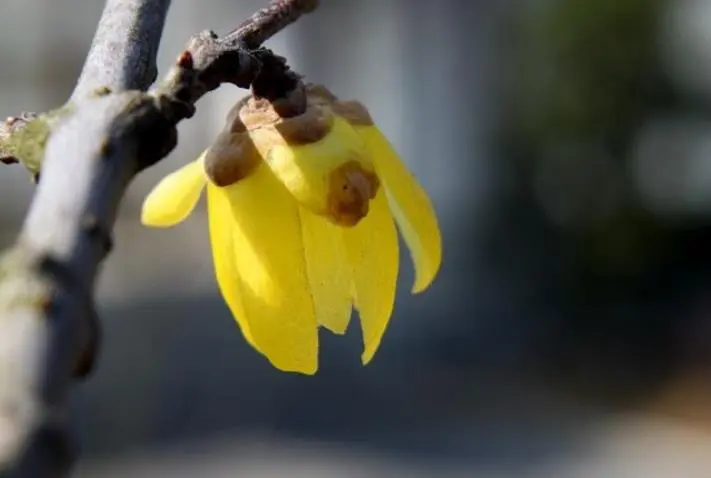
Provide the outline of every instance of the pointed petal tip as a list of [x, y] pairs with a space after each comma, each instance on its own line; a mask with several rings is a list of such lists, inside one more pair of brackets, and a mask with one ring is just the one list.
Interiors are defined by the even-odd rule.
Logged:
[[412, 296], [413, 295], [417, 295], [423, 293], [429, 287], [430, 283], [421, 284], [416, 281], [415, 281], [412, 286], [410, 291]]
[[363, 366], [365, 366], [369, 365], [372, 361], [378, 348], [378, 346], [377, 345], [373, 346], [367, 347], [361, 355], [361, 361]]
[[441, 244], [430, 255], [431, 261], [428, 268], [420, 265], [419, 270], [416, 266], [415, 277], [411, 290], [411, 294], [416, 295], [425, 292], [433, 284], [437, 277], [441, 268], [442, 258], [442, 247]]
[[361, 360], [363, 367], [367, 366], [371, 364], [376, 354], [380, 349], [382, 342], [383, 334], [381, 336], [373, 339], [367, 342], [364, 347], [363, 351], [361, 355]]

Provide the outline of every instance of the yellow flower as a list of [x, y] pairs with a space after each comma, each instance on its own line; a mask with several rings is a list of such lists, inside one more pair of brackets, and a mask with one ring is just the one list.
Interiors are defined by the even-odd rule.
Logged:
[[411, 253], [416, 273], [412, 293], [422, 292], [434, 280], [441, 262], [441, 236], [431, 201], [359, 102], [340, 101], [323, 87], [309, 86], [291, 104], [306, 101], [305, 113], [283, 117], [288, 104], [273, 104], [250, 97], [238, 103], [229, 115], [225, 129], [200, 158], [164, 178], [144, 200], [142, 223], [154, 227], [170, 227], [184, 220], [194, 208], [203, 189], [207, 188], [209, 226], [216, 278], [222, 294], [248, 342], [280, 370], [314, 374], [318, 366], [318, 325], [342, 335], [346, 331], [353, 306], [358, 310], [364, 340], [363, 365], [373, 358], [392, 314], [399, 263], [397, 225]]

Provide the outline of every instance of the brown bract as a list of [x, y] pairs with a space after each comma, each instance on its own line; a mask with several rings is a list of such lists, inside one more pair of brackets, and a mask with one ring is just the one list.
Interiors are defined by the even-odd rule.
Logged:
[[[332, 128], [333, 116], [329, 111], [315, 104], [306, 104], [306, 94], [304, 88], [297, 88], [284, 98], [271, 102], [265, 99], [249, 96], [239, 101], [227, 114], [225, 127], [208, 151], [205, 157], [205, 171], [212, 182], [216, 185], [222, 187], [230, 185], [248, 176], [255, 168], [261, 159], [260, 152], [266, 154], [270, 146], [276, 144], [286, 144], [294, 146], [312, 143], [323, 139]], [[259, 137], [259, 144], [255, 144], [255, 137]]]
[[[291, 97], [282, 99], [273, 103], [268, 100], [250, 97], [242, 103], [233, 122], [239, 121], [247, 131], [252, 131], [273, 128], [281, 138], [282, 143], [292, 146], [312, 143], [324, 138], [332, 128], [332, 117], [329, 111], [321, 106], [310, 101], [304, 94], [303, 90], [299, 90], [300, 94], [295, 93]], [[301, 114], [290, 116], [284, 116], [284, 111], [289, 110], [289, 104], [296, 110], [302, 99], [306, 101], [305, 108]], [[233, 123], [232, 130], [237, 129]]]
[[[248, 176], [259, 163], [260, 158], [267, 155], [271, 146], [278, 144], [297, 146], [314, 143], [324, 138], [332, 130], [334, 115], [339, 116], [355, 126], [373, 125], [373, 121], [368, 111], [362, 103], [353, 100], [341, 101], [323, 85], [308, 84], [295, 89], [283, 98], [273, 101], [251, 95], [240, 100], [227, 114], [225, 127], [208, 151], [205, 157], [205, 171], [214, 184], [222, 187], [230, 185]], [[354, 166], [346, 168], [355, 183], [344, 183], [347, 193], [338, 192], [335, 197], [342, 194], [342, 199], [334, 200], [331, 212], [340, 211], [339, 216], [348, 217], [347, 222], [359, 215], [363, 207], [367, 213], [367, 197], [364, 201], [365, 206], [359, 206], [359, 194], [365, 198], [368, 194], [358, 192], [364, 187], [355, 184], [365, 181], [356, 178]], [[373, 176], [373, 180], [366, 181], [373, 190], [377, 190], [377, 178], [370, 173], [363, 172], [364, 177]]]
[[206, 153], [204, 160], [205, 171], [212, 183], [220, 187], [228, 186], [248, 176], [259, 164], [261, 158], [252, 140], [247, 132], [240, 132], [234, 133], [227, 130], [220, 133]]
[[328, 217], [335, 223], [341, 226], [351, 227], [355, 225], [368, 214], [370, 200], [375, 198], [379, 185], [378, 177], [374, 173], [364, 170], [358, 161], [353, 160], [345, 163], [332, 172], [330, 178], [330, 191], [327, 201], [329, 212]]

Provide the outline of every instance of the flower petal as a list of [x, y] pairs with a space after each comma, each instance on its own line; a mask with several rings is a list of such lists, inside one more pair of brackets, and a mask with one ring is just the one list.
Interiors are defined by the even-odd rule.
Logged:
[[194, 209], [200, 197], [202, 190], [207, 182], [203, 166], [202, 154], [199, 159], [188, 164], [163, 178], [146, 197], [142, 206], [141, 221], [144, 225], [152, 227], [171, 227], [183, 221]]
[[[338, 224], [345, 223], [352, 226], [367, 213], [368, 194], [376, 189], [377, 185], [371, 183], [375, 178], [371, 161], [361, 138], [345, 120], [335, 117], [331, 131], [319, 141], [299, 145], [275, 144], [270, 147], [266, 162], [273, 172], [292, 194], [301, 205], [315, 213], [329, 218]], [[274, 134], [267, 129], [250, 133], [258, 144], [265, 142], [259, 136]], [[354, 184], [353, 176], [357, 176], [355, 182], [364, 182], [363, 187], [359, 188]]]
[[418, 293], [426, 289], [437, 275], [442, 259], [442, 246], [441, 235], [435, 211], [426, 193], [409, 170], [405, 166], [391, 144], [375, 126], [360, 126], [356, 127], [372, 156], [377, 174], [386, 190], [391, 210], [411, 254], [414, 263], [416, 276], [412, 289], [412, 293]]
[[329, 222], [324, 218], [316, 215], [301, 207], [299, 209], [302, 228], [302, 232], [308, 276], [318, 323], [336, 334], [345, 334], [352, 312], [352, 302], [351, 293], [352, 283], [351, 270], [348, 260], [341, 229]]
[[232, 233], [233, 227], [231, 222], [232, 212], [228, 196], [225, 191], [212, 184], [207, 185], [207, 195], [209, 230], [215, 273], [220, 291], [232, 314], [236, 319], [245, 338], [250, 345], [259, 350], [252, 336], [246, 316], [240, 288], [239, 274], [235, 257], [236, 253]]
[[397, 232], [388, 208], [385, 192], [381, 189], [371, 202], [369, 214], [355, 227], [342, 229], [349, 262], [353, 270], [354, 300], [359, 313], [363, 333], [364, 349], [362, 357], [363, 364], [367, 364], [373, 357], [378, 348], [393, 311], [399, 262]]
[[231, 224], [237, 276], [232, 279], [239, 282], [243, 309], [249, 332], [258, 349], [280, 370], [312, 374], [316, 372], [318, 359], [318, 335], [316, 319], [308, 282], [298, 209], [298, 205], [265, 165], [260, 165], [250, 178], [218, 190], [226, 194], [231, 207], [231, 216], [221, 218]]

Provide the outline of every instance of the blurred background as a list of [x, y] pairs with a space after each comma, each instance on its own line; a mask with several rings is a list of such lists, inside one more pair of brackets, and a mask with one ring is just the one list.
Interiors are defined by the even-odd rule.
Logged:
[[[404, 254], [396, 314], [373, 364], [361, 368], [359, 330], [352, 326], [345, 338], [321, 332], [321, 369], [314, 378], [279, 373], [245, 343], [218, 294], [213, 278], [204, 208], [173, 230], [142, 229], [138, 217], [143, 196], [163, 175], [195, 157], [220, 130], [225, 113], [246, 93], [228, 86], [200, 101], [197, 117], [180, 125], [180, 146], [163, 162], [140, 175], [130, 188], [116, 228], [116, 248], [104, 266], [98, 293], [105, 338], [97, 372], [75, 392], [75, 414], [83, 451], [78, 477], [376, 477], [709, 478], [711, 469], [711, 0], [441, 0], [434, 2], [399, 0], [323, 0], [321, 8], [268, 43], [311, 81], [327, 84], [339, 97], [362, 99], [430, 194], [440, 217], [445, 247], [442, 271], [428, 293], [410, 297], [411, 265]], [[0, 111], [7, 115], [58, 107], [72, 90], [104, 3], [93, 0], [0, 2]], [[164, 73], [190, 35], [205, 28], [227, 32], [267, 0], [174, 0], [160, 52], [159, 68]], [[0, 171], [0, 246], [12, 243], [34, 189], [25, 172], [17, 165]]]

